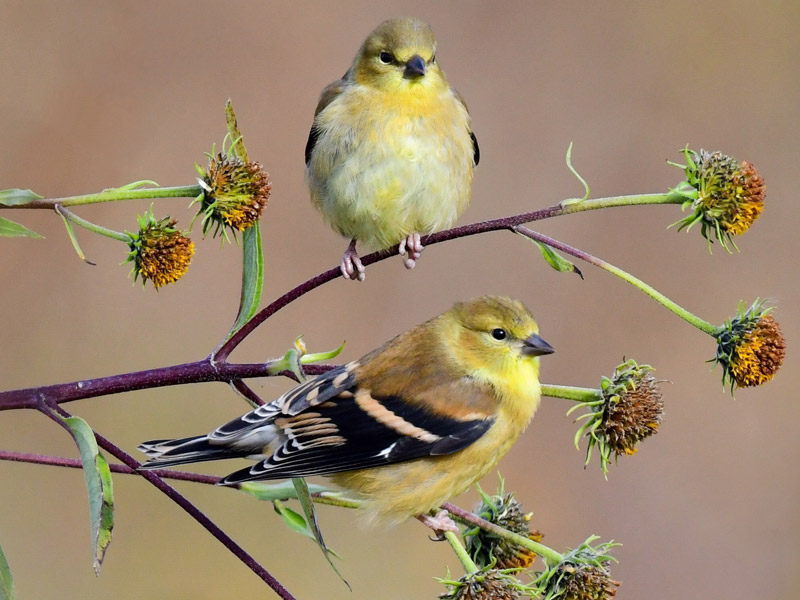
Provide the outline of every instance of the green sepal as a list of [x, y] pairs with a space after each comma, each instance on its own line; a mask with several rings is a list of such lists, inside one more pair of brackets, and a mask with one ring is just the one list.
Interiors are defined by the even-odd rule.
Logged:
[[246, 149], [244, 145], [243, 140], [233, 108], [231, 99], [229, 98], [226, 103], [225, 108], [226, 121], [228, 129], [228, 136], [231, 141], [230, 152], [245, 162], [249, 162]]

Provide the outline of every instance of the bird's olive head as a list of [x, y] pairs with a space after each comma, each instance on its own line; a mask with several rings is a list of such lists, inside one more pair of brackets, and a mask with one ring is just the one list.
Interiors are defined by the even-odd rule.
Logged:
[[436, 85], [444, 82], [444, 77], [436, 62], [436, 41], [429, 25], [417, 19], [409, 18], [387, 20], [380, 25], [368, 36], [357, 55], [353, 65], [355, 78], [358, 83], [382, 89], [393, 90], [411, 84]]

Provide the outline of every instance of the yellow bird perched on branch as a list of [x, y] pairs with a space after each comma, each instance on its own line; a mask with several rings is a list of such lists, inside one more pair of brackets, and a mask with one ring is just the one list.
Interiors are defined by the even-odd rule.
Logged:
[[516, 441], [531, 419], [540, 401], [539, 357], [554, 351], [541, 337], [531, 313], [521, 302], [502, 297], [486, 296], [455, 304], [450, 310], [401, 334], [360, 359], [330, 371], [295, 388], [280, 397], [204, 435], [172, 440], [154, 440], [139, 447], [151, 457], [142, 467], [148, 469], [218, 459], [245, 457], [259, 461], [220, 480], [222, 486], [246, 481], [329, 475], [336, 484], [359, 495], [374, 518], [395, 522], [417, 515], [434, 528], [442, 528], [428, 513], [465, 490], [495, 466]]
[[383, 249], [398, 244], [406, 268], [412, 269], [422, 250], [420, 236], [451, 226], [466, 209], [470, 200], [473, 171], [479, 160], [479, 150], [465, 103], [457, 91], [450, 87], [436, 57], [436, 41], [430, 26], [412, 17], [386, 20], [366, 38], [345, 75], [325, 88], [321, 94], [305, 150], [306, 176], [312, 202], [336, 231], [351, 240], [340, 266], [344, 278], [364, 281], [365, 272], [356, 250], [356, 241], [372, 249]]

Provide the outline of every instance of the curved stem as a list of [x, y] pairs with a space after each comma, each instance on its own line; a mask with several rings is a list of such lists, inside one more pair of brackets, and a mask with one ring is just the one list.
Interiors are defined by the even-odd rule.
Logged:
[[541, 384], [541, 394], [544, 396], [572, 400], [578, 402], [590, 402], [602, 398], [602, 394], [601, 390], [592, 388], [585, 388], [572, 386], [556, 385]]
[[548, 565], [555, 565], [560, 563], [563, 559], [563, 555], [548, 547], [531, 539], [507, 530], [451, 503], [447, 502], [441, 506], [460, 521], [475, 525], [486, 531], [510, 541], [518, 545], [531, 550], [543, 558]]
[[91, 222], [82, 218], [62, 205], [56, 205], [55, 210], [65, 218], [83, 228], [118, 241], [128, 243], [132, 240], [129, 235], [106, 228]]
[[0, 205], [0, 208], [23, 209], [53, 209], [57, 204], [66, 207], [106, 202], [142, 199], [173, 198], [184, 197], [195, 198], [202, 192], [202, 188], [198, 185], [190, 186], [162, 187], [135, 189], [113, 189], [97, 193], [66, 197], [40, 199], [24, 204], [8, 206]]
[[322, 493], [312, 494], [315, 503], [351, 509], [358, 509], [362, 507], [363, 503], [359, 500], [343, 496], [339, 493], [321, 492]]
[[479, 572], [479, 569], [468, 553], [456, 534], [451, 531], [444, 531], [444, 537], [448, 542], [461, 563], [466, 573], [469, 575]]
[[688, 311], [648, 284], [614, 265], [592, 255], [522, 226], [516, 226], [513, 231], [524, 236], [552, 247], [572, 256], [578, 258], [613, 274], [635, 287], [661, 304], [685, 321], [702, 331], [712, 336], [717, 334], [719, 328]]

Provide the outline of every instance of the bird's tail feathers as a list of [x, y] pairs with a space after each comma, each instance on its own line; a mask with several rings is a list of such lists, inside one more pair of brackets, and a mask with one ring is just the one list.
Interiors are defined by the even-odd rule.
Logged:
[[191, 463], [237, 457], [244, 454], [232, 450], [228, 447], [221, 446], [210, 443], [207, 435], [202, 435], [184, 438], [155, 440], [144, 442], [138, 446], [138, 450], [148, 455], [150, 459], [141, 465], [140, 469], [150, 469], [167, 467]]

